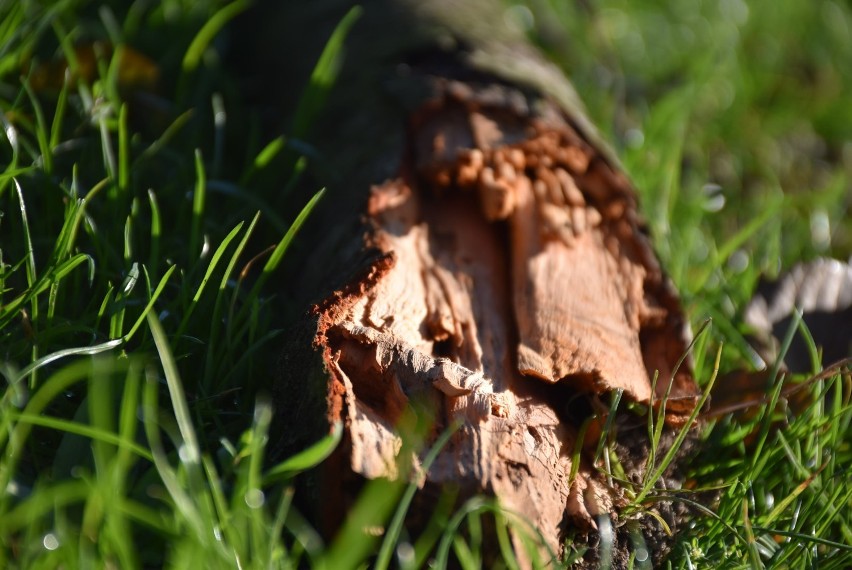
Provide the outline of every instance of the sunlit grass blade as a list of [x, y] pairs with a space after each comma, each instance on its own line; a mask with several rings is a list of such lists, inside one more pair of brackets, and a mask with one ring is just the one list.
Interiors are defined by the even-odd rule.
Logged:
[[101, 429], [77, 422], [46, 416], [12, 412], [10, 418], [18, 422], [39, 426], [82, 436], [94, 440], [105, 442], [132, 453], [141, 458], [150, 461], [154, 461], [149, 450], [122, 435], [106, 430]]
[[804, 481], [795, 488], [790, 494], [779, 501], [768, 515], [761, 519], [761, 524], [767, 526], [772, 524], [802, 493], [810, 487], [814, 480], [829, 464], [825, 463], [820, 467]]
[[151, 212], [150, 235], [150, 254], [148, 268], [152, 275], [157, 276], [160, 263], [160, 243], [162, 227], [160, 211], [156, 195], [153, 189], [148, 189], [148, 196]]
[[251, 5], [251, 0], [236, 0], [222, 8], [206, 21], [205, 25], [196, 34], [185, 54], [182, 63], [183, 72], [189, 72], [193, 71], [198, 67], [204, 52], [210, 43], [228, 22], [245, 10]]
[[[28, 286], [32, 288], [36, 281], [36, 263], [34, 251], [27, 213], [27, 209], [23, 193], [23, 189], [16, 178], [14, 182], [17, 193], [18, 202], [20, 210], [23, 238], [26, 245], [26, 262], [25, 266]], [[37, 314], [37, 305], [33, 304], [32, 311], [33, 319]]]
[[128, 107], [126, 103], [122, 103], [120, 107], [118, 118], [118, 145], [119, 149], [118, 162], [118, 187], [123, 191], [129, 189], [130, 179], [129, 138], [130, 136], [128, 124]]
[[[87, 378], [93, 368], [89, 360], [81, 360], [65, 367], [54, 373], [42, 383], [37, 391], [33, 392], [22, 413], [29, 416], [37, 416], [60, 394], [64, 393], [69, 387]], [[31, 430], [31, 425], [24, 423], [17, 423], [10, 432], [0, 432], [0, 448], [5, 447], [3, 460], [0, 464], [0, 488], [6, 489], [9, 482], [14, 475], [18, 460]], [[0, 499], [0, 512], [4, 512], [6, 502], [9, 498], [8, 494], [1, 494]], [[119, 360], [117, 366], [123, 365]]]
[[344, 41], [352, 26], [360, 16], [362, 10], [360, 6], [354, 6], [338, 24], [328, 41], [311, 75], [308, 85], [303, 92], [294, 112], [294, 123], [291, 131], [293, 137], [298, 138], [303, 137], [315, 119], [325, 100], [330, 89], [337, 77], [340, 68]]
[[92, 491], [88, 482], [71, 480], [58, 483], [38, 489], [27, 500], [23, 501], [0, 517], [0, 536], [8, 536], [14, 531], [20, 530], [37, 521], [52, 511], [68, 506], [85, 501]]
[[245, 186], [251, 178], [254, 173], [264, 168], [271, 163], [273, 159], [281, 154], [285, 147], [286, 141], [285, 136], [278, 136], [268, 143], [257, 155], [254, 159], [251, 166], [245, 173], [240, 181], [240, 186]]
[[49, 132], [42, 108], [38, 99], [29, 84], [27, 78], [22, 78], [21, 81], [29, 97], [36, 119], [35, 130], [40, 152], [40, 156], [44, 171], [48, 174], [53, 173], [53, 155], [48, 138]]
[[642, 488], [637, 495], [633, 502], [635, 504], [640, 504], [650, 492], [656, 483], [671, 463], [694, 424], [697, 417], [710, 396], [711, 391], [719, 372], [719, 365], [722, 353], [722, 346], [720, 345], [717, 351], [713, 372], [708, 382], [704, 388], [704, 391], [684, 425], [679, 430], [673, 442], [661, 461], [651, 472], [651, 475], [646, 478]]
[[176, 117], [156, 140], [149, 145], [134, 161], [132, 168], [138, 168], [147, 160], [149, 160], [163, 151], [168, 145], [187, 125], [196, 113], [193, 109], [188, 109]]
[[291, 225], [282, 239], [276, 246], [266, 263], [261, 274], [256, 281], [249, 294], [249, 299], [255, 299], [266, 282], [271, 276], [283, 259], [292, 241], [305, 221], [326, 192], [324, 188], [314, 195], [311, 199], [302, 209]]
[[[181, 521], [188, 525], [196, 537], [201, 537], [206, 534], [203, 516], [192, 499], [191, 495], [184, 490], [177, 472], [170, 465], [161, 441], [157, 419], [159, 409], [157, 393], [158, 385], [156, 374], [149, 369], [143, 395], [143, 423], [151, 453], [158, 474], [175, 506], [176, 513], [180, 515]], [[155, 339], [163, 337], [162, 329], [158, 329], [155, 334], [152, 329], [152, 335]], [[151, 316], [149, 322], [154, 321], [155, 317]]]
[[307, 448], [272, 467], [263, 475], [264, 485], [268, 485], [294, 475], [300, 472], [314, 467], [323, 461], [332, 453], [339, 443], [343, 434], [343, 424], [337, 421], [334, 425], [330, 434]]
[[195, 156], [195, 162], [196, 182], [193, 195], [192, 210], [192, 221], [189, 239], [189, 250], [191, 258], [195, 258], [202, 253], [199, 245], [199, 240], [203, 239], [203, 231], [202, 227], [206, 197], [206, 175], [202, 155], [200, 149], [196, 149]]
[[[255, 228], [260, 218], [259, 211], [253, 218], [234, 251], [220, 281], [215, 302], [210, 321], [208, 340], [208, 347], [203, 384], [209, 391], [213, 382], [212, 375], [214, 371], [214, 359], [217, 355], [218, 344], [222, 341], [220, 337], [221, 316], [226, 303], [225, 294], [230, 280], [239, 259], [246, 247], [249, 239], [253, 234]], [[236, 298], [236, 290], [234, 296], [234, 303]]]
[[71, 356], [89, 355], [93, 355], [113, 349], [121, 345], [124, 341], [120, 339], [114, 339], [97, 345], [82, 347], [71, 348], [60, 350], [44, 356], [28, 365], [20, 371], [17, 380], [25, 378], [33, 371], [52, 363], [57, 360]]
[[165, 377], [177, 423], [183, 441], [184, 451], [181, 455], [183, 461], [191, 472], [200, 468], [201, 451], [186, 400], [184, 391], [166, 334], [156, 315], [152, 312], [146, 312], [146, 319], [158, 352]]
[[[418, 487], [416, 481], [409, 481], [385, 533], [374, 567], [379, 570], [383, 570], [389, 566], [392, 553], [398, 541], [403, 528], [404, 520]], [[423, 472], [427, 473], [443, 448], [452, 436], [462, 425], [462, 421], [456, 421], [451, 425], [437, 438], [429, 451], [424, 458], [422, 465]]]
[[238, 235], [243, 226], [243, 222], [240, 222], [227, 234], [218, 247], [211, 258], [204, 276], [195, 293], [177, 330], [176, 336], [180, 337], [185, 331], [193, 312], [199, 301], [220, 260], [225, 253], [232, 240]]
[[770, 383], [767, 387], [767, 392], [772, 394], [769, 403], [761, 412], [760, 429], [754, 445], [754, 450], [749, 471], [752, 478], [757, 471], [757, 467], [760, 462], [766, 459], [762, 453], [765, 444], [770, 430], [772, 414], [776, 408], [783, 384], [783, 376], [780, 372], [783, 365], [783, 359], [789, 350], [802, 317], [801, 311], [795, 310], [790, 325], [781, 343], [776, 361], [773, 365], [768, 376]]
[[140, 272], [138, 263], [133, 263], [130, 269], [122, 282], [121, 286], [117, 290], [114, 301], [115, 309], [110, 319], [110, 338], [118, 338], [123, 336], [124, 320], [127, 304], [126, 300], [135, 288], [139, 278]]
[[273, 229], [281, 234], [286, 233], [288, 225], [272, 205], [254, 190], [242, 184], [238, 185], [218, 180], [213, 180], [208, 182], [208, 192], [215, 193], [231, 198], [241, 204], [249, 205], [253, 208], [261, 212], [265, 222], [271, 224]]
[[[501, 507], [497, 501], [488, 497], [475, 496], [465, 502], [448, 521], [434, 557], [434, 563], [437, 568], [448, 568], [450, 547], [462, 524], [472, 514], [488, 512], [506, 518], [514, 531], [520, 536], [527, 554], [532, 560], [533, 567], [542, 567], [555, 561], [557, 557], [543, 540], [539, 531], [522, 517]], [[511, 558], [506, 561], [509, 566], [517, 566], [517, 558], [513, 551]], [[547, 553], [547, 560], [540, 560], [540, 549]]]

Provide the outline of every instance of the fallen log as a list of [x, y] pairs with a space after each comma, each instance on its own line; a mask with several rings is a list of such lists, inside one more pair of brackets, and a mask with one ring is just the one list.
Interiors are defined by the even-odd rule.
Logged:
[[[314, 295], [315, 304], [285, 348], [276, 392], [282, 450], [293, 450], [339, 421], [346, 425], [345, 442], [315, 482], [315, 495], [323, 494], [325, 522], [340, 520], [357, 478], [398, 478], [400, 459], [418, 466], [433, 440], [456, 421], [461, 425], [431, 468], [418, 474], [425, 489], [456, 486], [465, 493], [488, 493], [536, 526], [550, 550], [558, 554], [568, 530], [594, 531], [599, 516], [616, 516], [624, 504], [623, 489], [592, 462], [612, 393], [619, 392], [647, 413], [664, 403], [667, 425], [683, 426], [699, 398], [688, 360], [677, 366], [689, 343], [688, 325], [675, 292], [653, 252], [632, 186], [586, 117], [569, 81], [507, 24], [495, 2], [379, 0], [368, 2], [347, 40], [346, 61], [322, 117], [308, 138], [325, 162], [326, 208], [307, 235], [298, 286]], [[281, 70], [281, 82], [300, 76], [299, 63], [280, 56], [305, 47], [346, 12], [346, 2], [324, 1], [265, 8], [282, 50], [258, 67]], [[398, 427], [411, 408], [428, 409], [435, 419], [422, 450], [406, 451]], [[640, 469], [649, 443], [643, 427], [615, 434], [622, 457]], [[644, 426], [645, 419], [624, 411], [619, 423]]]

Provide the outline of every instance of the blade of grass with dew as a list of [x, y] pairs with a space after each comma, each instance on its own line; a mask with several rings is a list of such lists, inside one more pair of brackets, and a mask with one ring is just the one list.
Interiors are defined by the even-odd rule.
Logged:
[[218, 472], [214, 463], [208, 455], [202, 455], [202, 464], [208, 484], [211, 499], [217, 519], [217, 524], [223, 537], [227, 539], [229, 543], [237, 543], [239, 536], [236, 540], [231, 537], [231, 526], [230, 522], [233, 517], [222, 487], [222, 480]]
[[174, 119], [157, 139], [148, 146], [135, 160], [131, 168], [135, 169], [140, 168], [145, 161], [150, 159], [161, 152], [191, 120], [196, 113], [192, 108], [183, 112]]
[[[345, 521], [331, 544], [317, 563], [318, 567], [332, 569], [354, 567], [370, 556], [380, 535], [386, 534], [385, 526], [395, 507], [398, 514], [401, 499], [413, 475], [412, 470], [417, 451], [422, 444], [424, 435], [428, 431], [431, 421], [429, 414], [419, 414], [411, 407], [399, 422], [398, 427], [402, 443], [396, 454], [396, 468], [397, 476], [393, 479], [372, 479], [360, 493], [355, 505], [350, 509]], [[390, 532], [397, 532], [391, 528]]]
[[99, 330], [101, 322], [106, 315], [108, 308], [112, 306], [114, 291], [115, 291], [114, 287], [110, 284], [98, 309], [97, 314], [93, 328], [95, 330]]
[[139, 502], [125, 498], [120, 504], [119, 507], [127, 517], [157, 532], [161, 533], [172, 541], [177, 540], [179, 531], [175, 521], [166, 513], [150, 508], [149, 506]]
[[280, 560], [284, 560], [288, 559], [288, 555], [285, 543], [281, 538], [284, 529], [287, 516], [291, 506], [294, 493], [293, 488], [287, 488], [282, 491], [271, 527], [268, 532], [268, 548], [266, 552], [266, 566], [271, 567]]
[[756, 544], [756, 540], [750, 520], [749, 513], [749, 504], [745, 496], [742, 500], [742, 525], [747, 545], [747, 552], [750, 565], [753, 570], [759, 570], [765, 567], [763, 563], [758, 549]]
[[307, 553], [311, 561], [311, 567], [319, 569], [325, 545], [321, 536], [301, 514], [295, 509], [289, 509], [286, 514], [285, 526], [296, 541], [291, 549], [292, 558], [298, 563], [302, 552]]
[[450, 489], [443, 489], [425, 530], [420, 533], [414, 545], [414, 560], [409, 565], [403, 565], [402, 570], [416, 569], [424, 566], [431, 552], [440, 539], [453, 511], [458, 495], [458, 489]]
[[566, 484], [567, 488], [571, 488], [579, 471], [579, 467], [581, 462], [581, 457], [583, 445], [589, 428], [592, 424], [600, 419], [598, 414], [594, 413], [586, 417], [577, 431], [574, 446], [571, 450], [570, 460], [571, 462], [571, 467]]
[[[473, 553], [473, 548], [469, 547], [463, 537], [459, 535], [454, 535], [452, 542], [453, 552], [455, 553], [457, 562], [462, 570], [474, 570], [480, 568], [480, 566]], [[468, 520], [472, 515], [468, 515]]]
[[[115, 379], [111, 371], [110, 362], [103, 359], [92, 359], [92, 372], [89, 376], [86, 394], [89, 422], [92, 428], [103, 433], [115, 434], [116, 430], [115, 405], [114, 401]], [[105, 478], [106, 474], [113, 460], [115, 452], [115, 447], [100, 439], [92, 441], [92, 452], [95, 462], [96, 475], [99, 480]], [[123, 487], [122, 482], [109, 482]]]
[[383, 523], [397, 504], [405, 484], [399, 480], [392, 481], [376, 479], [370, 482], [359, 494], [356, 504], [349, 512], [343, 526], [334, 541], [315, 564], [315, 568], [330, 570], [358, 567], [371, 553], [378, 538], [372, 534], [383, 530]]
[[174, 514], [187, 525], [191, 532], [175, 545], [175, 550], [171, 557], [175, 564], [188, 563], [185, 556], [193, 556], [198, 559], [229, 561], [233, 560], [225, 545], [216, 539], [215, 507], [209, 486], [204, 481], [202, 469], [202, 458], [197, 438], [189, 416], [189, 412], [176, 366], [164, 331], [154, 312], [148, 312], [147, 320], [160, 358], [160, 364], [164, 372], [180, 437], [177, 442], [179, 463], [183, 468], [181, 473], [170, 465], [160, 439], [157, 417], [159, 413], [157, 373], [149, 366], [143, 397], [143, 423], [157, 472], [174, 504]]
[[494, 514], [495, 518], [495, 530], [497, 537], [499, 549], [504, 562], [510, 570], [520, 570], [520, 567], [516, 559], [509, 533], [509, 524], [507, 519], [501, 511]]
[[623, 388], [618, 388], [611, 396], [611, 401], [606, 420], [596, 450], [593, 461], [593, 464], [597, 464], [602, 452], [608, 436], [611, 432], [617, 410], [623, 394]]
[[829, 464], [825, 463], [812, 474], [804, 481], [797, 486], [791, 493], [778, 502], [768, 514], [760, 519], [761, 524], [765, 526], [769, 526], [805, 491], [810, 487], [814, 480]]
[[[100, 87], [103, 96], [109, 103], [113, 121], [122, 104], [121, 98], [119, 94], [119, 90], [118, 75], [123, 48], [120, 42], [113, 44], [111, 55], [109, 50], [104, 48], [103, 44], [95, 43], [92, 46], [95, 57], [96, 65], [98, 73], [98, 78], [95, 85]], [[118, 178], [115, 179], [117, 184]]]
[[181, 438], [178, 455], [181, 465], [185, 468], [188, 490], [183, 489], [175, 472], [168, 463], [161, 446], [157, 429], [152, 420], [152, 414], [156, 413], [156, 383], [149, 377], [145, 392], [145, 407], [147, 411], [145, 425], [157, 469], [173, 498], [177, 502], [182, 514], [187, 516], [195, 531], [198, 545], [206, 548], [213, 547], [215, 552], [222, 556], [228, 557], [223, 551], [224, 545], [215, 540], [215, 505], [209, 489], [204, 480], [202, 466], [202, 455], [196, 432], [192, 422], [184, 391], [166, 334], [156, 315], [151, 311], [146, 315], [149, 328], [157, 350], [171, 400], [171, 405]]
[[133, 247], [133, 216], [131, 212], [125, 219], [123, 241], [124, 246], [123, 249], [123, 257], [125, 264], [131, 263], [134, 256]]
[[[523, 535], [522, 542], [529, 542], [527, 552], [533, 559], [538, 558], [538, 546], [543, 547], [548, 553], [550, 560], [556, 560], [555, 554], [543, 540], [539, 531], [533, 527], [528, 521], [503, 508], [493, 499], [477, 496], [467, 500], [456, 512], [447, 524], [435, 555], [434, 560], [435, 568], [447, 568], [449, 560], [449, 552], [454, 538], [459, 531], [462, 522], [472, 513], [489, 512], [511, 517], [514, 521], [516, 531]], [[517, 560], [513, 555], [513, 560], [508, 565], [517, 565]], [[537, 566], [533, 560], [533, 567], [543, 566], [541, 561]], [[537, 539], [531, 538], [537, 535]]]

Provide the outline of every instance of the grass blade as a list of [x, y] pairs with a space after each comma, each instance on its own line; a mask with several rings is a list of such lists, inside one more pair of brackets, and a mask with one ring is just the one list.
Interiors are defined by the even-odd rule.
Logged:
[[167, 337], [156, 315], [152, 312], [148, 311], [145, 316], [158, 352], [168, 388], [171, 398], [176, 420], [182, 438], [185, 451], [182, 455], [183, 462], [192, 470], [200, 469], [201, 451], [187, 404], [183, 388]]
[[304, 136], [320, 111], [331, 88], [336, 79], [340, 69], [343, 52], [343, 43], [352, 26], [360, 16], [362, 10], [360, 6], [354, 6], [338, 24], [327, 43], [311, 75], [308, 86], [303, 93], [296, 107], [294, 114], [295, 119], [292, 129], [293, 138], [300, 138]]
[[196, 183], [193, 195], [192, 216], [191, 232], [189, 242], [189, 254], [193, 259], [203, 253], [199, 248], [199, 240], [203, 241], [203, 231], [202, 227], [205, 204], [206, 192], [206, 175], [202, 155], [200, 149], [196, 149], [195, 156]]
[[185, 54], [182, 63], [182, 68], [184, 72], [192, 72], [197, 68], [205, 50], [210, 43], [214, 38], [224, 27], [228, 22], [245, 10], [251, 5], [251, 0], [238, 0], [225, 6], [215, 13], [198, 32], [195, 36]]
[[307, 218], [325, 193], [325, 189], [322, 189], [314, 195], [301, 211], [291, 225], [284, 236], [275, 248], [264, 266], [262, 273], [257, 280], [249, 295], [249, 299], [256, 299], [265, 283], [271, 276], [282, 260], [292, 241]]
[[119, 346], [125, 342], [121, 339], [115, 339], [93, 346], [72, 348], [61, 350], [55, 352], [44, 356], [33, 362], [20, 371], [15, 381], [19, 381], [38, 369], [43, 367], [57, 360], [71, 356], [94, 355], [110, 350]]
[[334, 450], [342, 439], [343, 431], [343, 426], [341, 422], [335, 422], [331, 433], [309, 447], [284, 461], [267, 471], [263, 478], [263, 484], [268, 485], [292, 476], [300, 472], [314, 467], [326, 459]]

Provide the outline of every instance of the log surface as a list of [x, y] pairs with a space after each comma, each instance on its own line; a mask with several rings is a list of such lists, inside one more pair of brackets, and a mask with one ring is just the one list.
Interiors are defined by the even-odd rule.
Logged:
[[[329, 103], [329, 111], [314, 131], [316, 148], [335, 166], [325, 213], [311, 238], [310, 258], [325, 260], [302, 274], [313, 292], [325, 291], [307, 320], [308, 346], [303, 335], [286, 350], [277, 400], [291, 424], [318, 425], [345, 421], [347, 440], [323, 484], [346, 482], [341, 468], [365, 478], [409, 476], [397, 471], [403, 443], [396, 427], [408, 409], [428, 407], [437, 418], [427, 444], [455, 420], [463, 424], [428, 472], [419, 475], [424, 486], [455, 485], [470, 492], [491, 493], [535, 525], [551, 551], [558, 554], [568, 528], [593, 529], [598, 514], [616, 514], [623, 496], [590, 462], [597, 439], [577, 441], [580, 426], [594, 413], [598, 427], [605, 420], [609, 393], [619, 389], [632, 401], [654, 407], [670, 391], [665, 417], [672, 426], [684, 423], [699, 396], [687, 362], [675, 369], [689, 342], [688, 326], [675, 293], [658, 264], [639, 213], [635, 192], [583, 113], [569, 81], [504, 24], [499, 9], [491, 2], [387, 1], [366, 2], [363, 19], [352, 31], [344, 69]], [[342, 15], [340, 2], [316, 2], [295, 20], [305, 27]], [[571, 463], [577, 448], [582, 449], [579, 466]], [[659, 374], [654, 395], [650, 379]], [[422, 453], [412, 458], [416, 472]]]

